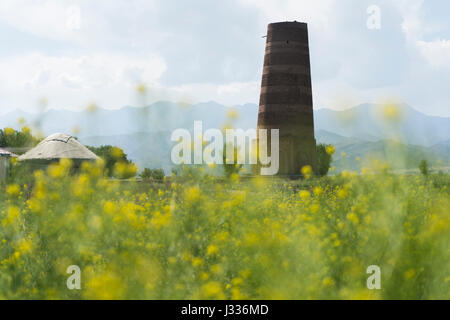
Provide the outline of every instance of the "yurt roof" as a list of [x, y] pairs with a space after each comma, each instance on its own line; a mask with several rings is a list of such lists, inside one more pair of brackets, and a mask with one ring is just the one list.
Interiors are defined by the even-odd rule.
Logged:
[[7, 150], [0, 148], [0, 156], [15, 157], [17, 157], [17, 155]]
[[49, 160], [65, 158], [83, 160], [93, 160], [98, 159], [98, 156], [80, 143], [73, 137], [69, 135], [61, 133], [56, 133], [49, 136], [41, 142], [35, 147], [19, 157], [19, 161], [26, 160]]

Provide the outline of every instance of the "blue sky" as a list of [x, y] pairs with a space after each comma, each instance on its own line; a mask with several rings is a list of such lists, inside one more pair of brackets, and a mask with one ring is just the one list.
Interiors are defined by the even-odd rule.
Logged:
[[[382, 103], [388, 101], [405, 102], [426, 114], [450, 116], [450, 23], [448, 18], [450, 0], [392, 0], [388, 1], [342, 0], [194, 0], [188, 1], [176, 0], [1, 0], [0, 5], [0, 39], [2, 46], [0, 53], [0, 113], [17, 108], [33, 111], [44, 97], [49, 108], [83, 109], [92, 102], [104, 108], [116, 108], [137, 103], [136, 85], [143, 83], [148, 87], [147, 101], [168, 100], [192, 103], [212, 100], [229, 105], [251, 103], [258, 103], [265, 42], [266, 26], [271, 22], [294, 20], [309, 23], [314, 102], [314, 108], [344, 109], [365, 102]], [[381, 12], [380, 29], [367, 29], [367, 7], [377, 5]]]

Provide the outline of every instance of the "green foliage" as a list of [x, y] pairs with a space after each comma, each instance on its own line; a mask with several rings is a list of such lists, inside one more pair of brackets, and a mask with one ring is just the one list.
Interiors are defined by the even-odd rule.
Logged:
[[316, 147], [318, 165], [317, 166], [317, 175], [320, 176], [326, 176], [329, 170], [331, 162], [332, 162], [332, 154], [329, 152], [327, 152], [327, 147], [331, 146], [330, 145], [322, 144], [318, 144]]
[[419, 165], [419, 169], [421, 173], [422, 174], [426, 176], [428, 175], [429, 171], [428, 167], [428, 163], [427, 160], [423, 159], [420, 163]]
[[108, 145], [104, 145], [99, 147], [87, 146], [86, 147], [93, 152], [98, 156], [104, 160], [104, 172], [106, 176], [120, 178], [125, 179], [135, 176], [136, 172], [132, 170], [128, 170], [129, 166], [133, 164], [132, 161], [127, 158], [127, 156], [121, 148], [114, 146]]
[[164, 170], [160, 169], [153, 169], [145, 168], [140, 174], [139, 176], [144, 180], [152, 180], [158, 182], [162, 182], [164, 178], [165, 175]]
[[234, 175], [234, 174], [238, 174], [243, 166], [242, 164], [237, 164], [237, 160], [238, 151], [236, 147], [234, 147], [234, 154], [233, 152], [234, 158], [234, 163], [232, 164], [228, 164], [227, 161], [227, 148], [231, 148], [231, 146], [224, 144], [223, 151], [223, 166], [226, 177], [230, 177]]
[[21, 147], [31, 147], [36, 145], [40, 140], [31, 135], [31, 132], [28, 127], [23, 127], [21, 131], [19, 131], [9, 128], [0, 129], [0, 147], [20, 148]]
[[[6, 299], [449, 299], [448, 281], [450, 264], [448, 249], [450, 227], [449, 212], [449, 175], [413, 176], [409, 175], [344, 173], [340, 175], [291, 182], [277, 178], [227, 179], [205, 178], [204, 170], [191, 168], [192, 180], [162, 184], [155, 189], [144, 184], [125, 183], [103, 178], [101, 163], [85, 162], [76, 175], [66, 175], [70, 162], [63, 161], [31, 175], [35, 181], [32, 186], [13, 183], [0, 190], [0, 297]], [[82, 290], [68, 290], [65, 284], [69, 276], [66, 270], [69, 265], [79, 265], [82, 271]], [[381, 290], [368, 290], [366, 268], [375, 264], [382, 269]]]

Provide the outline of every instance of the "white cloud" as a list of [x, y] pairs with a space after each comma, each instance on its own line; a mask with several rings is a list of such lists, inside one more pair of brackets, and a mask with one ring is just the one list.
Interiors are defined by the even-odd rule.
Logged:
[[450, 40], [438, 39], [438, 40], [426, 42], [427, 41], [418, 41], [417, 44], [422, 55], [423, 55], [430, 65], [437, 68], [442, 67], [450, 68]]
[[0, 68], [3, 74], [7, 75], [8, 81], [0, 82], [0, 92], [9, 93], [4, 95], [0, 109], [7, 104], [16, 107], [36, 106], [41, 98], [45, 97], [48, 102], [48, 106], [55, 109], [62, 108], [78, 109], [86, 107], [90, 103], [94, 102], [106, 108], [117, 108], [122, 106], [136, 103], [136, 88], [138, 84], [145, 84], [148, 89], [147, 99], [149, 103], [160, 100], [182, 101], [191, 103], [212, 100], [231, 105], [240, 104], [244, 102], [256, 102], [259, 94], [259, 82], [236, 82], [223, 85], [208, 83], [196, 83], [173, 86], [165, 86], [160, 83], [160, 78], [166, 68], [165, 61], [161, 57], [140, 58], [114, 54], [96, 54], [80, 56], [68, 56], [56, 57], [35, 53], [0, 60]]
[[46, 96], [54, 107], [69, 106], [73, 108], [82, 107], [91, 100], [98, 100], [107, 104], [117, 106], [119, 103], [123, 105], [129, 103], [129, 92], [139, 84], [144, 83], [150, 86], [156, 84], [166, 68], [164, 60], [159, 57], [150, 57], [146, 58], [125, 56], [117, 54], [97, 54], [78, 56], [49, 56], [38, 53], [34, 53], [0, 60], [0, 68], [8, 80], [0, 84], [2, 91], [9, 92], [9, 103], [15, 106], [29, 105], [38, 100], [42, 96]]
[[[42, 38], [55, 40], [87, 46], [92, 45], [97, 46], [106, 45], [112, 41], [120, 41], [131, 45], [130, 33], [136, 31], [135, 25], [144, 17], [153, 14], [155, 9], [155, 0], [116, 0], [112, 1], [106, 0], [57, 0], [38, 0], [34, 1], [24, 0], [1, 0], [0, 5], [0, 20], [19, 30]], [[142, 30], [147, 33], [151, 30]]]
[[[200, 0], [185, 1], [143, 0], [1, 0], [0, 5], [0, 27], [5, 24], [16, 33], [6, 52], [0, 53], [0, 66], [3, 76], [0, 80], [1, 108], [27, 107], [45, 95], [53, 107], [79, 108], [93, 100], [103, 107], [118, 107], [135, 103], [135, 83], [144, 82], [149, 86], [149, 100], [167, 99], [193, 102], [211, 100], [227, 104], [242, 104], [248, 102], [258, 103], [265, 41], [260, 37], [265, 34], [267, 23], [290, 20], [304, 21], [309, 23], [314, 102], [315, 107], [341, 108], [344, 100], [357, 103], [382, 99], [386, 96], [393, 96], [419, 108], [426, 105], [428, 113], [449, 114], [450, 98], [447, 93], [433, 90], [449, 80], [449, 35], [441, 31], [450, 26], [445, 15], [447, 1], [401, 0], [363, 0], [359, 1], [337, 0], [232, 0], [222, 1]], [[379, 5], [382, 15], [381, 30], [375, 31], [366, 29], [367, 7], [372, 4]], [[0, 30], [1, 37], [9, 30]]]
[[255, 7], [263, 13], [266, 21], [274, 22], [279, 21], [295, 21], [293, 20], [308, 22], [311, 27], [321, 29], [326, 29], [330, 27], [330, 18], [336, 9], [335, 5], [339, 3], [335, 0], [323, 0], [319, 1], [301, 0], [239, 0], [243, 5]]

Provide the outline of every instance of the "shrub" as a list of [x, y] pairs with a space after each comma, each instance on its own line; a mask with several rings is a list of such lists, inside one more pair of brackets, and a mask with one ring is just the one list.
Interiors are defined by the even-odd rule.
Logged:
[[104, 166], [104, 173], [109, 177], [113, 177], [125, 179], [135, 176], [137, 170], [135, 170], [136, 168], [132, 161], [127, 158], [127, 156], [122, 149], [116, 146], [105, 145], [99, 147], [87, 146], [87, 148], [103, 159], [105, 163]]
[[164, 170], [160, 169], [153, 169], [145, 168], [140, 174], [139, 176], [144, 180], [153, 180], [158, 182], [162, 182], [163, 180], [165, 175]]
[[426, 161], [425, 159], [421, 161], [419, 165], [419, 169], [421, 173], [422, 174], [426, 176], [428, 175], [429, 171], [427, 159]]
[[330, 145], [320, 144], [319, 143], [316, 147], [317, 153], [317, 159], [318, 163], [317, 168], [317, 175], [321, 176], [325, 176], [328, 172], [332, 161], [332, 155], [334, 152], [334, 147]]

